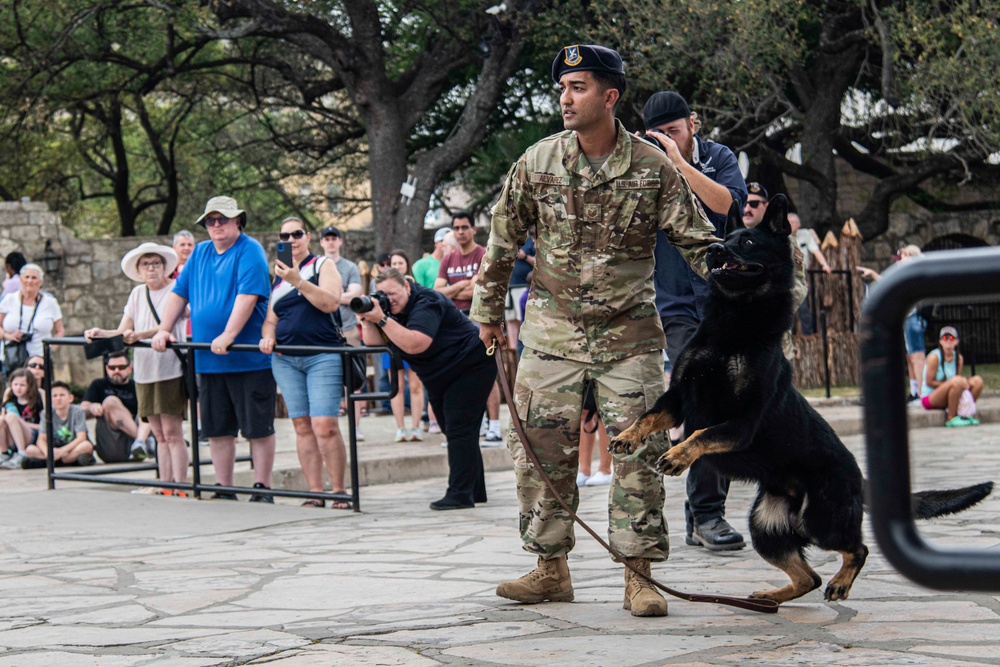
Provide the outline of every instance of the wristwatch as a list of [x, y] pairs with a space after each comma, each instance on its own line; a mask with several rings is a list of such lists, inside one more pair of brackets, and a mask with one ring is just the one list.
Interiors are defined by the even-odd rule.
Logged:
[[389, 319], [387, 315], [383, 315], [383, 318], [376, 323], [379, 328], [383, 328]]

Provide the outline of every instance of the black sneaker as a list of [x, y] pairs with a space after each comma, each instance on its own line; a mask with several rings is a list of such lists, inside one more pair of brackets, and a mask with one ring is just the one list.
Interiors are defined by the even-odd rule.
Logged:
[[76, 462], [78, 466], [91, 466], [95, 464], [96, 460], [93, 454], [85, 453], [78, 456]]
[[[251, 495], [249, 502], [253, 502], [274, 504], [274, 500], [272, 494], [255, 493]], [[268, 489], [270, 488], [257, 481], [253, 486], [254, 489]]]
[[[237, 495], [234, 493], [218, 491], [213, 493], [211, 497], [213, 499], [237, 501], [238, 499]], [[221, 486], [221, 484], [217, 483], [216, 486]]]

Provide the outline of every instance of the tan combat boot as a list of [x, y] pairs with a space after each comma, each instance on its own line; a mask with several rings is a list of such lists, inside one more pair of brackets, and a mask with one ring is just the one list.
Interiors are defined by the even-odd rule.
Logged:
[[562, 602], [570, 602], [574, 600], [574, 596], [566, 554], [554, 559], [545, 560], [539, 555], [537, 567], [532, 571], [516, 580], [500, 583], [495, 591], [498, 596], [525, 603], [537, 603], [545, 601]]
[[[668, 612], [667, 602], [655, 587], [645, 578], [635, 574], [627, 568], [625, 574], [626, 589], [624, 599], [624, 609], [630, 610], [633, 616], [666, 616]], [[645, 575], [650, 575], [650, 560], [643, 558], [628, 559], [628, 563]]]

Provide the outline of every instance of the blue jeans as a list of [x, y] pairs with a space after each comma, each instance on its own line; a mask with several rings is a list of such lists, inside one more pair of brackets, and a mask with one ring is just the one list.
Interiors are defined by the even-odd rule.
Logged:
[[343, 392], [343, 373], [342, 358], [341, 354], [323, 353], [306, 356], [294, 356], [274, 354], [272, 358], [272, 372], [284, 399], [290, 418], [309, 417], [339, 417], [341, 399]]
[[908, 355], [920, 352], [925, 352], [924, 335], [927, 325], [927, 321], [917, 313], [913, 313], [904, 320], [904, 331], [906, 346], [906, 350]]

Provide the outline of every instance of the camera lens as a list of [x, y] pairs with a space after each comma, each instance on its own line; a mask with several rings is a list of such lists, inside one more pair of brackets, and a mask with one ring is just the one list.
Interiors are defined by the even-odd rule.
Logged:
[[368, 296], [362, 295], [363, 296], [356, 297], [351, 300], [349, 306], [354, 313], [364, 313], [373, 310], [374, 304], [372, 299]]

